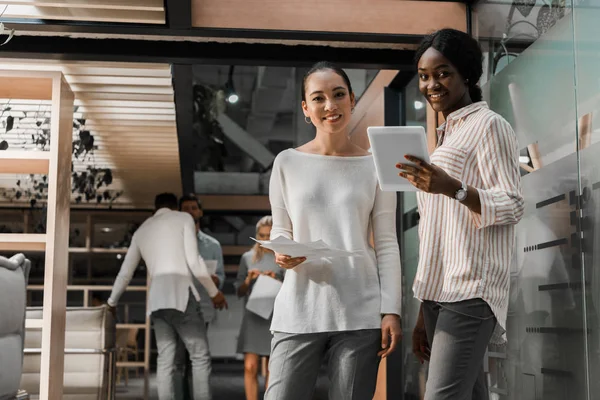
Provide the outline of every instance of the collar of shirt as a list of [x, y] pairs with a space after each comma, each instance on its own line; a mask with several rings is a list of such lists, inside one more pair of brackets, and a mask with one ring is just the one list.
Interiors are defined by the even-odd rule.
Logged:
[[167, 212], [172, 211], [172, 210], [166, 207], [164, 207], [157, 210], [154, 215], [157, 216], [163, 214]]
[[464, 107], [449, 114], [445, 122], [437, 128], [438, 139], [437, 148], [441, 145], [444, 139], [447, 135], [451, 134], [453, 126], [459, 121], [476, 112], [483, 108], [488, 108], [487, 102], [483, 101], [479, 101], [481, 102], [476, 102]]
[[204, 242], [208, 240], [208, 235], [203, 232], [202, 230], [198, 230], [197, 236], [199, 240], [204, 241]]

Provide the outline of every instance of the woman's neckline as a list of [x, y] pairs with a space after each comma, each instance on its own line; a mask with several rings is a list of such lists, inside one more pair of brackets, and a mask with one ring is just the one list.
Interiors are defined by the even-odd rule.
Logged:
[[355, 159], [359, 160], [369, 158], [373, 156], [371, 154], [359, 156], [348, 156], [326, 155], [314, 153], [311, 153], [300, 151], [294, 148], [293, 148], [288, 149], [292, 151], [295, 153], [304, 155], [309, 156], [321, 158], [336, 159]]

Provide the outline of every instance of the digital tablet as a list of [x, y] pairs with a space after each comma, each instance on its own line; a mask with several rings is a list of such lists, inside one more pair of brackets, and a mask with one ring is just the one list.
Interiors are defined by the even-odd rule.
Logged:
[[377, 174], [380, 186], [383, 191], [394, 191], [399, 192], [414, 191], [418, 190], [406, 179], [398, 175], [401, 171], [395, 167], [397, 163], [403, 163], [409, 165], [413, 164], [405, 159], [403, 155], [411, 155], [419, 158], [429, 163], [430, 161], [427, 147], [426, 134], [424, 128], [420, 126], [383, 126], [381, 127], [368, 127], [367, 130]]

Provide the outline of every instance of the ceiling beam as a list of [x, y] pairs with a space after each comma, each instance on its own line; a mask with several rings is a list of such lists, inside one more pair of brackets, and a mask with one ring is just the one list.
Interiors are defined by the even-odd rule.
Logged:
[[[135, 36], [173, 38], [169, 40], [189, 40], [193, 38], [203, 38], [212, 40], [225, 39], [235, 39], [244, 41], [249, 39], [287, 41], [292, 45], [300, 44], [296, 42], [314, 41], [328, 43], [371, 43], [392, 44], [417, 44], [425, 35], [407, 34], [376, 34], [360, 32], [333, 32], [314, 30], [305, 31], [268, 29], [234, 29], [212, 28], [176, 28], [172, 26], [165, 26], [149, 24], [104, 24], [92, 21], [84, 24], [67, 21], [45, 20], [31, 20], [13, 19], [4, 17], [3, 21], [8, 28], [27, 33], [41, 32], [60, 34], [96, 35]], [[174, 7], [167, 3], [167, 13]], [[177, 0], [164, 0], [169, 3], [173, 2], [177, 3]], [[191, 0], [179, 0], [184, 3], [189, 3]]]
[[[309, 67], [316, 62], [326, 59], [348, 68], [402, 69], [413, 68], [414, 50], [355, 48], [335, 48], [327, 46], [303, 45], [290, 46], [279, 44], [264, 44], [170, 41], [159, 41], [127, 39], [93, 39], [61, 37], [17, 36], [3, 46], [0, 58], [21, 58], [104, 61], [143, 62], [155, 62], [185, 64], [263, 65], [301, 67]], [[95, 89], [99, 92], [102, 85], [73, 85], [86, 92]], [[150, 93], [160, 93], [160, 87], [143, 87]], [[121, 87], [120, 92], [126, 92], [127, 87]], [[132, 87], [131, 93], [140, 93]]]
[[173, 87], [175, 94], [175, 101], [176, 119], [179, 153], [182, 188], [182, 193], [194, 193], [194, 187], [195, 152], [196, 144], [193, 125], [194, 114], [193, 101], [193, 73], [191, 65], [173, 64], [172, 69], [173, 83]]

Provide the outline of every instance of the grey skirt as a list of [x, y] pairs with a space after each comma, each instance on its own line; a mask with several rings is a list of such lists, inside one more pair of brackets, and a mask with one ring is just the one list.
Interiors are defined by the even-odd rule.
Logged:
[[238, 338], [237, 353], [250, 353], [257, 354], [261, 356], [270, 356], [272, 334], [270, 331], [271, 319], [266, 320], [248, 310], [244, 310], [244, 314]]

